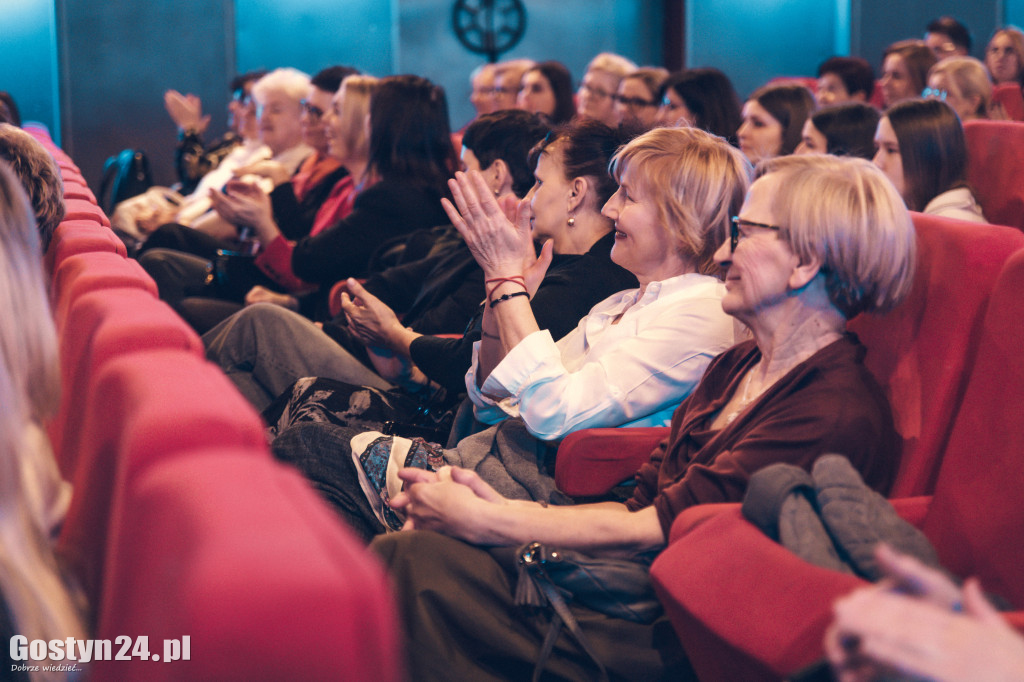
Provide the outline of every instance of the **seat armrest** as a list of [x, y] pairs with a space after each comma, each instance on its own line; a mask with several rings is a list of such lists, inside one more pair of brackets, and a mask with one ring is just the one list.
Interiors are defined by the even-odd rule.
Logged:
[[634, 428], [606, 428], [586, 429], [572, 433], [563, 440], [558, 450], [556, 465], [556, 484], [560, 490], [573, 497], [588, 497], [604, 495], [617, 485], [630, 479], [642, 464], [646, 462], [659, 442], [668, 435], [668, 427], [638, 427]]

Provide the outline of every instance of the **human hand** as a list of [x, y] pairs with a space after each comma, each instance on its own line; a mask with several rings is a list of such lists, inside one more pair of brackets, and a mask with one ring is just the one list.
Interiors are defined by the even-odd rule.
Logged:
[[985, 598], [976, 579], [968, 579], [963, 590], [963, 612], [952, 611], [932, 603], [895, 592], [870, 588], [860, 589], [835, 604], [835, 620], [826, 636], [825, 650], [841, 682], [858, 682], [878, 679], [971, 681], [1024, 679], [1024, 639], [1005, 622]]
[[275, 187], [291, 180], [292, 174], [286, 166], [279, 162], [269, 159], [254, 162], [248, 165], [237, 168], [234, 173], [235, 178], [241, 178], [247, 175], [254, 175], [270, 179]]
[[246, 306], [253, 305], [259, 303], [269, 303], [277, 305], [293, 311], [297, 312], [299, 308], [299, 302], [297, 298], [288, 294], [275, 292], [260, 285], [255, 285], [245, 296], [244, 301]]
[[[519, 276], [523, 274], [524, 264], [536, 259], [530, 234], [529, 215], [527, 211], [513, 223], [496, 200], [478, 171], [466, 173], [459, 172], [448, 182], [455, 203], [442, 198], [442, 205], [453, 224], [463, 237], [487, 278]], [[520, 207], [518, 214], [524, 213]]]
[[350, 329], [356, 337], [365, 344], [387, 348], [391, 348], [392, 333], [405, 329], [391, 308], [370, 293], [354, 278], [349, 278], [346, 282], [346, 291], [342, 292], [340, 297], [342, 309], [345, 314]]
[[192, 129], [201, 134], [206, 130], [210, 121], [210, 115], [202, 115], [201, 100], [194, 94], [183, 95], [178, 91], [171, 89], [165, 92], [164, 99], [165, 108], [179, 129], [183, 131], [188, 129]]
[[456, 467], [445, 466], [435, 472], [407, 468], [399, 471], [399, 478], [406, 482], [403, 492], [391, 500], [391, 507], [404, 511], [407, 520], [403, 529], [424, 529], [437, 531], [475, 543], [486, 543], [488, 539], [487, 528], [480, 524], [480, 504], [507, 504], [507, 500], [496, 492], [473, 472]]
[[224, 191], [213, 188], [210, 192], [212, 207], [221, 218], [237, 226], [249, 226], [255, 230], [259, 239], [264, 244], [268, 244], [281, 234], [273, 218], [272, 206], [269, 195], [255, 184], [232, 179], [226, 185]]

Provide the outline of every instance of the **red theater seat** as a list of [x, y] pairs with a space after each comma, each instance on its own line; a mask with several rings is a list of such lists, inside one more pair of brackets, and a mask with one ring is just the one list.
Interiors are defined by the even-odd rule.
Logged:
[[136, 261], [127, 259], [116, 253], [90, 251], [69, 256], [56, 267], [52, 281], [51, 300], [58, 329], [62, 329], [64, 317], [71, 302], [89, 291], [117, 288], [135, 288], [148, 292], [154, 299], [158, 295], [155, 283]]
[[1016, 121], [1024, 121], [1024, 93], [1022, 93], [1021, 86], [1017, 83], [1001, 83], [993, 86], [992, 99], [992, 103], [1002, 105], [1004, 110], [1011, 120]]
[[65, 220], [93, 220], [106, 227], [110, 227], [110, 222], [108, 218], [96, 204], [89, 200], [69, 198], [65, 202], [66, 209], [65, 216]]
[[123, 242], [109, 229], [89, 220], [85, 221], [65, 221], [59, 224], [55, 230], [49, 246], [44, 256], [44, 262], [49, 272], [54, 273], [57, 267], [67, 258], [80, 253], [97, 252], [107, 252], [117, 254], [123, 258], [127, 258], [127, 251]]
[[[76, 438], [77, 460], [70, 472], [75, 491], [59, 540], [60, 550], [81, 581], [91, 603], [98, 604], [104, 571], [104, 547], [108, 544], [112, 502], [133, 476], [158, 462], [168, 460], [194, 448], [245, 448], [251, 461], [269, 459], [262, 420], [218, 368], [190, 352], [179, 350], [148, 350], [124, 354], [94, 366], [80, 395], [87, 399], [77, 408], [83, 412], [80, 437]], [[131, 506], [124, 509], [124, 515], [131, 516]]]
[[989, 222], [1024, 229], [1024, 123], [1013, 121], [996, 121], [980, 120], [965, 122], [964, 129], [968, 152], [967, 178]]
[[[741, 517], [738, 505], [720, 505], [715, 514], [699, 508], [682, 513], [674, 525], [669, 546], [652, 566], [652, 578], [701, 680], [777, 679], [822, 656], [821, 638], [831, 618], [831, 605], [836, 598], [863, 584], [859, 579], [810, 565], [772, 541]], [[1024, 542], [1024, 509], [1020, 504], [1020, 484], [1024, 477], [1024, 431], [1019, 422], [1020, 405], [1024, 403], [1024, 365], [1020, 353], [1020, 339], [1024, 337], [1024, 250], [1009, 258], [995, 285], [976, 342], [982, 349], [974, 364], [962, 369], [971, 379], [964, 389], [962, 404], [954, 415], [933, 496], [893, 500], [899, 514], [924, 530], [937, 549], [942, 564], [961, 577], [979, 575], [986, 589], [1005, 597], [1018, 609], [1024, 606]], [[965, 276], [950, 274], [951, 282], [964, 288]], [[961, 342], [949, 337], [950, 345]]]
[[153, 466], [127, 481], [113, 533], [96, 637], [109, 638], [128, 633], [149, 635], [151, 651], [163, 657], [162, 640], [190, 637], [191, 661], [97, 661], [93, 671], [95, 679], [163, 681], [192, 680], [374, 680], [396, 682], [404, 677], [397, 618], [382, 568], [321, 502], [300, 476], [267, 459], [253, 459], [248, 451], [199, 448]]

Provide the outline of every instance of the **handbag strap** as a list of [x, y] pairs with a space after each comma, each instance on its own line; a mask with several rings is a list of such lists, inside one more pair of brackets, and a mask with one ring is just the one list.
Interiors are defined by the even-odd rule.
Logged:
[[575, 617], [556, 586], [552, 583], [546, 572], [539, 564], [533, 564], [528, 574], [544, 593], [555, 612], [537, 660], [531, 682], [538, 682], [557, 639], [564, 624], [580, 646], [598, 668], [601, 682], [608, 682], [609, 678], [605, 667], [596, 654]]

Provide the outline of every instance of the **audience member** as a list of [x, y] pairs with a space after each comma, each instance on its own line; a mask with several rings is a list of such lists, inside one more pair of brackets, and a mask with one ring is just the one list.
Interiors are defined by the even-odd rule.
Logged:
[[1024, 32], [1014, 27], [1005, 27], [994, 32], [986, 50], [985, 63], [995, 84], [1008, 83], [1021, 84], [1024, 79]]
[[[808, 468], [821, 453], [844, 451], [872, 487], [886, 491], [896, 473], [898, 441], [885, 395], [862, 363], [864, 351], [854, 336], [844, 334], [845, 320], [863, 310], [892, 308], [908, 293], [912, 280], [916, 234], [902, 200], [878, 170], [864, 160], [819, 155], [776, 159], [752, 188], [715, 259], [727, 270], [723, 309], [749, 326], [755, 337], [717, 357], [694, 392], [676, 411], [671, 434], [639, 472], [636, 491], [627, 503], [544, 507], [538, 503], [509, 502], [469, 470], [447, 466], [436, 472], [405, 468], [398, 474], [407, 487], [390, 502], [407, 516], [405, 531], [377, 538], [372, 545], [390, 568], [407, 634], [410, 666], [420, 679], [526, 678], [536, 663], [545, 632], [536, 617], [515, 606], [509, 572], [487, 548], [539, 542], [552, 547], [644, 562], [664, 547], [674, 518], [690, 505], [741, 500], [749, 474], [773, 462], [787, 462]], [[665, 668], [683, 656], [663, 617], [648, 624], [632, 622], [570, 603], [569, 607], [611, 676], [629, 679], [681, 679], [681, 670]], [[597, 672], [569, 638], [557, 639], [544, 670], [565, 679], [593, 679]], [[627, 179], [631, 178], [628, 145], [620, 158]]]
[[49, 245], [54, 231], [65, 215], [64, 191], [62, 178], [58, 166], [48, 151], [30, 135], [12, 124], [0, 124], [0, 159], [4, 160], [20, 181], [31, 203], [39, 233], [41, 248], [45, 252]]
[[671, 75], [663, 84], [659, 117], [662, 124], [667, 126], [686, 125], [698, 128], [724, 138], [736, 145], [736, 133], [742, 121], [739, 99], [731, 82], [722, 71], [712, 68], [699, 68], [685, 70]]
[[854, 156], [871, 160], [875, 154], [874, 139], [880, 117], [878, 110], [867, 104], [857, 102], [820, 109], [805, 121], [802, 133], [802, 141], [794, 154], [825, 153], [840, 156]]
[[924, 41], [927, 47], [932, 50], [936, 58], [940, 60], [953, 56], [969, 56], [972, 42], [968, 28], [951, 16], [943, 16], [929, 22], [927, 26]]
[[[0, 517], [4, 547], [0, 555], [0, 638], [10, 644], [14, 635], [45, 641], [88, 637], [83, 619], [84, 601], [74, 584], [63, 572], [54, 551], [54, 542], [71, 496], [69, 488], [62, 480], [42, 424], [56, 412], [60, 399], [58, 341], [49, 307], [36, 226], [27, 197], [14, 173], [0, 161], [0, 309], [5, 320], [0, 347], [0, 456], [4, 468], [0, 481], [5, 512]], [[18, 677], [12, 669], [4, 672], [4, 679], [51, 679], [47, 675]]]
[[740, 148], [752, 164], [778, 156], [790, 155], [800, 143], [804, 123], [816, 107], [813, 96], [806, 87], [794, 84], [767, 85], [755, 91], [742, 108], [742, 122], [736, 132]]
[[620, 82], [615, 98], [615, 108], [618, 124], [639, 132], [649, 130], [657, 124], [659, 119], [660, 95], [662, 85], [669, 74], [667, 70], [659, 67], [642, 67], [624, 77]]
[[12, 95], [6, 91], [0, 91], [0, 123], [8, 123], [17, 127], [21, 127], [21, 119], [19, 110], [15, 100]]
[[517, 97], [521, 88], [522, 76], [536, 64], [533, 60], [525, 59], [514, 59], [498, 63], [496, 66], [494, 92], [494, 111], [516, 108], [517, 104]]
[[[279, 293], [302, 292], [310, 287], [295, 277], [290, 268], [290, 247], [280, 244], [267, 256], [273, 241], [255, 241], [256, 251], [235, 256], [220, 253], [240, 248], [237, 240], [243, 231], [270, 219], [280, 227], [277, 238], [293, 241], [309, 235], [325, 202], [330, 212], [337, 205], [326, 202], [332, 193], [343, 198], [343, 214], [351, 209], [354, 182], [339, 159], [329, 154], [323, 118], [344, 77], [354, 72], [349, 67], [330, 67], [317, 73], [307, 87], [306, 95], [301, 99], [300, 130], [303, 143], [312, 150], [296, 171], [273, 159], [240, 170], [267, 178], [276, 186], [269, 194], [242, 179], [229, 181], [224, 191], [210, 189], [213, 207], [219, 218], [234, 229], [233, 239], [218, 238], [199, 230], [174, 224], [163, 226], [148, 239], [139, 258], [140, 263], [156, 281], [162, 298], [170, 304], [201, 334], [240, 308], [247, 293], [256, 285]], [[257, 205], [268, 210], [266, 217], [241, 199], [235, 200], [236, 195], [257, 195], [263, 200]], [[319, 231], [325, 228], [335, 216], [331, 213], [320, 219]], [[358, 112], [365, 116], [364, 97]]]
[[471, 88], [470, 101], [475, 110], [475, 115], [479, 116], [490, 113], [496, 110], [494, 95], [496, 74], [496, 64], [486, 63], [475, 68], [470, 76]]
[[550, 125], [556, 125], [567, 122], [575, 115], [575, 107], [572, 94], [572, 79], [567, 67], [556, 61], [545, 61], [532, 66], [523, 74], [521, 84], [516, 101], [517, 108], [543, 116]]
[[257, 119], [244, 113], [251, 100], [251, 86], [266, 74], [266, 70], [256, 70], [235, 77], [230, 84], [232, 96], [228, 104], [228, 129], [227, 134], [205, 146], [201, 137], [209, 125], [210, 116], [202, 114], [201, 101], [196, 95], [184, 95], [173, 89], [166, 91], [164, 95], [165, 107], [178, 129], [178, 140], [175, 157], [175, 165], [180, 186], [177, 190], [183, 194], [190, 194], [204, 175], [217, 166], [231, 151], [245, 140], [254, 140], [258, 138]]
[[980, 61], [972, 57], [957, 56], [944, 59], [936, 63], [929, 72], [924, 96], [941, 99], [951, 106], [963, 122], [976, 119], [989, 117], [993, 89], [987, 70]]
[[[667, 424], [677, 403], [693, 389], [713, 357], [734, 343], [734, 323], [722, 313], [721, 298], [725, 291], [712, 258], [715, 232], [724, 231], [730, 214], [738, 209], [747, 185], [749, 168], [738, 151], [703, 132], [691, 129], [656, 129], [630, 142], [611, 164], [620, 186], [601, 210], [604, 221], [582, 219], [600, 210], [588, 181], [564, 181], [555, 145], [539, 158], [532, 208], [506, 218], [477, 174], [457, 175], [451, 186], [455, 202], [445, 207], [484, 271], [489, 287], [480, 340], [465, 382], [477, 419], [491, 427], [467, 437], [442, 454], [445, 462], [477, 469], [486, 481], [511, 498], [565, 504], [571, 500], [556, 490], [550, 469], [555, 453], [547, 445], [580, 428]], [[552, 252], [547, 245], [537, 257], [532, 238], [547, 239], [561, 252], [567, 243], [586, 250], [602, 243], [613, 220], [615, 233], [610, 259], [636, 276], [641, 288], [619, 292], [595, 305], [573, 331], [556, 343], [549, 331], [540, 329], [528, 300], [536, 291]], [[278, 457], [308, 463], [320, 458], [319, 472], [327, 461], [346, 471], [330, 481], [337, 507], [366, 535], [384, 533], [386, 519], [377, 520], [358, 483], [348, 445], [359, 430], [313, 424], [284, 431], [273, 446]], [[307, 445], [327, 439], [338, 445], [310, 452]], [[547, 213], [562, 214], [557, 222], [549, 223]], [[573, 206], [573, 192], [582, 199]], [[362, 450], [355, 440], [351, 450]]]
[[614, 97], [618, 90], [620, 81], [629, 73], [637, 69], [636, 64], [622, 56], [605, 52], [594, 57], [588, 65], [578, 90], [577, 112], [579, 116], [596, 120], [611, 126], [618, 125], [618, 118], [615, 112]]
[[925, 213], [975, 222], [986, 222], [982, 211], [966, 182], [967, 150], [961, 122], [949, 105], [936, 99], [906, 101], [887, 110], [879, 122], [875, 139], [877, 151], [873, 161], [892, 182], [911, 210]]
[[874, 92], [875, 82], [873, 69], [867, 61], [859, 57], [834, 56], [826, 60], [818, 67], [817, 100], [819, 105], [824, 107], [852, 102], [870, 103]]
[[977, 578], [969, 578], [961, 588], [940, 572], [925, 566], [912, 557], [901, 555], [884, 544], [875, 549], [878, 562], [889, 576], [880, 584], [862, 588], [835, 602], [834, 620], [825, 637], [824, 647], [838, 682], [866, 682], [870, 680], [960, 682], [967, 680], [1024, 680], [1024, 640], [988, 601]]
[[883, 72], [879, 81], [883, 98], [883, 106], [887, 108], [902, 101], [920, 97], [926, 84], [928, 71], [937, 61], [935, 54], [920, 40], [905, 40], [890, 45], [885, 51], [883, 57]]

